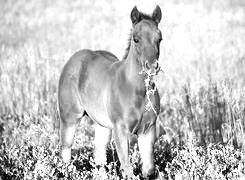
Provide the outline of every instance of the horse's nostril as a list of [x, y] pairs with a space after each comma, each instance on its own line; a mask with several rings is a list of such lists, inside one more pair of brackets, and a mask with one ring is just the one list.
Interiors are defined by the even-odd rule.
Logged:
[[146, 61], [145, 64], [146, 69], [150, 69], [150, 67], [148, 61]]
[[159, 65], [160, 64], [156, 61], [154, 64], [154, 68], [157, 69], [158, 69]]
[[158, 61], [154, 61], [156, 62], [153, 64], [154, 69], [157, 70], [159, 68], [159, 64]]

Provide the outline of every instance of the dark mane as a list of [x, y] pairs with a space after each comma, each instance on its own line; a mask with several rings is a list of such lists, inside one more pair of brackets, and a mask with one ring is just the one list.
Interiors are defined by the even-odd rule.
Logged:
[[[125, 53], [122, 60], [125, 60], [127, 58], [130, 48], [131, 44], [132, 30], [130, 30], [128, 41], [126, 51], [125, 49]], [[146, 20], [154, 20], [151, 18], [153, 17], [147, 14], [141, 13], [140, 11], [140, 15], [141, 19], [138, 23], [143, 20], [145, 19]]]
[[132, 30], [130, 30], [129, 36], [127, 44], [127, 48], [125, 49], [125, 53], [122, 60], [125, 60], [127, 57], [130, 49], [131, 43]]

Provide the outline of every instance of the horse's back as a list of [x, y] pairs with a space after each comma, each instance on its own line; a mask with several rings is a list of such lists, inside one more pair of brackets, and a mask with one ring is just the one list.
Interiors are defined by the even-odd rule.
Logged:
[[61, 74], [59, 82], [59, 90], [63, 87], [67, 87], [69, 82], [80, 83], [78, 82], [82, 80], [79, 78], [85, 78], [86, 75], [89, 70], [93, 68], [94, 69], [98, 66], [102, 67], [103, 69], [103, 66], [109, 66], [113, 63], [117, 61], [118, 61], [117, 57], [111, 53], [106, 51], [94, 51], [85, 49], [77, 52], [73, 55], [71, 57], [64, 67]]

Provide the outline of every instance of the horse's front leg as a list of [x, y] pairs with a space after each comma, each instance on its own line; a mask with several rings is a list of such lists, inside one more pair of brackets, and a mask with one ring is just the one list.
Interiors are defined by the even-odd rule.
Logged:
[[155, 169], [153, 156], [154, 144], [156, 140], [156, 136], [155, 134], [156, 128], [154, 124], [153, 126], [151, 126], [149, 130], [146, 131], [148, 132], [143, 133], [138, 136], [138, 144], [141, 157], [143, 163], [142, 170], [144, 177], [148, 176], [154, 176], [155, 172]]
[[[157, 139], [157, 135], [156, 131], [157, 125], [156, 127], [157, 116], [154, 111], [151, 109], [149, 110], [144, 112], [142, 119], [142, 122], [138, 132], [138, 145], [143, 165], [142, 166], [142, 172], [144, 177], [148, 177], [148, 179], [153, 179], [157, 178], [157, 174], [155, 170], [154, 157], [154, 145]], [[159, 107], [156, 112], [159, 113]]]
[[157, 89], [154, 92], [154, 94], [150, 94], [148, 99], [147, 97], [147, 109], [143, 114], [141, 126], [139, 130], [138, 143], [140, 153], [143, 164], [142, 169], [143, 175], [148, 177], [149, 179], [153, 179], [157, 178], [157, 175], [155, 170], [154, 159], [154, 145], [156, 141], [157, 136], [156, 138], [157, 133], [158, 135], [160, 134], [159, 129], [157, 132], [156, 127], [156, 123], [157, 117], [160, 111], [160, 98]]
[[133, 177], [133, 169], [130, 164], [129, 153], [129, 141], [130, 135], [128, 131], [128, 130], [124, 124], [116, 124], [113, 131], [113, 137], [116, 147], [117, 153], [121, 164], [121, 168], [123, 171], [122, 175], [123, 173], [124, 178], [128, 177]]

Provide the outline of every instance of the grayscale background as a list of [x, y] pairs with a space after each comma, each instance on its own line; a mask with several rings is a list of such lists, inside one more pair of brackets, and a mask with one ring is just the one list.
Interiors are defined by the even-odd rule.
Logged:
[[[92, 154], [93, 147], [91, 143], [94, 133], [89, 120], [82, 121], [77, 131], [73, 147], [78, 152], [67, 172], [62, 166], [58, 154], [58, 141], [57, 88], [59, 76], [63, 66], [72, 54], [80, 49], [103, 49], [111, 52], [121, 59], [124, 55], [131, 26], [130, 15], [131, 10], [136, 4], [140, 11], [150, 14], [158, 3], [162, 10], [162, 20], [158, 27], [162, 30], [163, 39], [160, 50], [160, 64], [165, 73], [158, 77], [156, 82], [161, 98], [161, 113], [159, 117], [167, 132], [156, 144], [155, 158], [162, 176], [168, 179], [245, 179], [245, 156], [244, 152], [245, 140], [245, 0], [160, 0], [156, 1], [137, 0], [76, 0], [72, 1], [62, 0], [0, 0], [0, 179], [56, 179], [61, 177], [69, 179], [91, 179], [91, 174], [96, 174], [97, 179], [108, 179], [107, 175], [91, 170], [89, 161], [93, 161]], [[140, 164], [137, 150], [132, 153], [132, 161]]]

